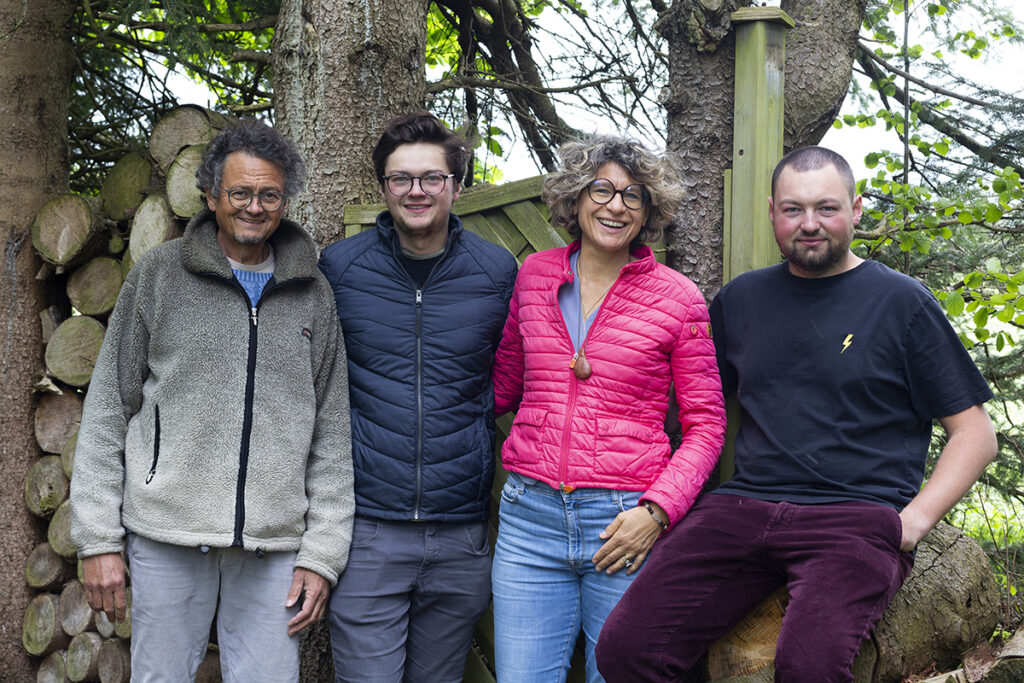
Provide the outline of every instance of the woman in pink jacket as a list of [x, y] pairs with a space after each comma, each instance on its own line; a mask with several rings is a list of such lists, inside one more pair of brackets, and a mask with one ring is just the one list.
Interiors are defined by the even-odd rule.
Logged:
[[[545, 182], [544, 195], [554, 224], [564, 226], [576, 240], [567, 247], [540, 252], [527, 257], [518, 275], [494, 370], [496, 413], [518, 411], [502, 450], [503, 466], [509, 473], [500, 504], [500, 524], [492, 573], [497, 671], [500, 683], [564, 681], [580, 628], [585, 635], [587, 681], [603, 681], [594, 663], [594, 650], [602, 624], [662, 533], [686, 514], [716, 463], [723, 442], [725, 417], [707, 310], [702, 294], [688, 278], [656, 262], [645, 241], [656, 241], [675, 215], [680, 187], [667, 162], [635, 142], [611, 136], [595, 136], [560, 148], [561, 170]], [[670, 391], [675, 391], [682, 443], [673, 453], [664, 429]]]

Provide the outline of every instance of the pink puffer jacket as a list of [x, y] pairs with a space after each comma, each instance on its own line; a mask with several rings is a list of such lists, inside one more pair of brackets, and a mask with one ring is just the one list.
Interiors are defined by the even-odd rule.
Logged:
[[[680, 520], [693, 503], [719, 457], [725, 433], [725, 414], [706, 304], [697, 287], [686, 277], [656, 262], [648, 246], [632, 252], [636, 260], [624, 266], [597, 314], [584, 346], [593, 375], [579, 380], [569, 367], [574, 350], [557, 301], [558, 286], [574, 278], [567, 257], [580, 246], [577, 241], [568, 247], [540, 252], [527, 257], [518, 275], [494, 370], [496, 414], [519, 410], [501, 452], [505, 469], [533, 477], [559, 489], [587, 487], [645, 491], [643, 498], [656, 503], [667, 512], [673, 525]], [[664, 428], [669, 390], [674, 381], [683, 441], [673, 455]]]

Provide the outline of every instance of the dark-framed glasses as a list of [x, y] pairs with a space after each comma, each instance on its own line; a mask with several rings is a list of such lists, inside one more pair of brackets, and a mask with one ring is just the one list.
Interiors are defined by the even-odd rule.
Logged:
[[638, 210], [643, 208], [649, 200], [649, 194], [643, 185], [637, 184], [632, 184], [618, 191], [610, 180], [603, 178], [597, 178], [588, 185], [587, 189], [589, 197], [596, 203], [602, 205], [610, 203], [616, 194], [621, 195], [623, 204], [629, 209]]
[[230, 205], [238, 210], [246, 210], [250, 205], [253, 197], [257, 198], [258, 205], [264, 210], [270, 212], [277, 210], [282, 206], [285, 200], [285, 196], [279, 191], [271, 190], [260, 193], [256, 193], [240, 188], [222, 188], [227, 195]]
[[429, 173], [421, 176], [412, 176], [405, 174], [394, 174], [382, 177], [389, 191], [395, 196], [400, 197], [409, 193], [412, 189], [414, 181], [418, 181], [421, 189], [425, 194], [432, 196], [440, 194], [445, 189], [448, 178], [453, 178], [454, 174]]

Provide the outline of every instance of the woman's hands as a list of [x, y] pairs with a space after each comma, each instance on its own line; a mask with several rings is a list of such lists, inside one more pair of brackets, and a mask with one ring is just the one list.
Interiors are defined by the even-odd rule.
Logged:
[[[592, 558], [597, 570], [612, 574], [625, 567], [627, 574], [631, 574], [639, 570], [662, 530], [661, 525], [644, 506], [640, 505], [632, 509], [619, 513], [611, 523], [601, 532], [600, 538], [607, 540]], [[655, 515], [667, 523], [668, 515], [656, 504], [648, 501]]]

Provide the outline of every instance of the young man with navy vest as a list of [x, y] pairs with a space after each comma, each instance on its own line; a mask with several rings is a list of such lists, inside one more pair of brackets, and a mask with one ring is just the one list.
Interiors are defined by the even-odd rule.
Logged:
[[386, 209], [378, 216], [375, 228], [332, 244], [322, 253], [320, 265], [334, 292], [348, 352], [357, 519], [348, 563], [331, 598], [329, 620], [337, 681], [439, 683], [461, 681], [473, 631], [490, 600], [490, 565], [487, 518], [495, 458], [491, 364], [506, 316], [517, 265], [512, 254], [466, 230], [451, 209], [461, 190], [469, 156], [465, 143], [430, 113], [418, 112], [389, 121], [372, 155]]
[[[850, 167], [842, 157], [823, 147], [806, 147], [788, 154], [775, 169], [769, 206], [775, 236], [785, 262], [741, 275], [723, 287], [709, 308], [724, 394], [737, 396], [743, 415], [735, 445], [735, 477], [698, 501], [689, 514], [658, 543], [646, 565], [605, 624], [598, 645], [599, 668], [609, 682], [676, 681], [721, 636], [776, 588], [786, 585], [790, 596], [775, 655], [775, 681], [794, 683], [853, 681], [850, 669], [857, 651], [908, 574], [916, 544], [968, 491], [997, 453], [995, 433], [983, 404], [993, 395], [929, 290], [913, 279], [855, 255], [849, 248], [862, 210]], [[948, 437], [932, 475], [921, 489], [933, 420], [938, 420]]]

